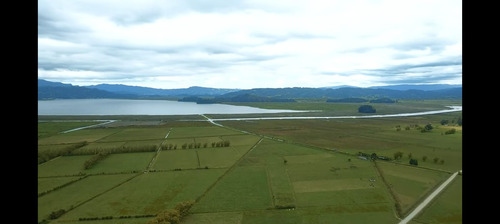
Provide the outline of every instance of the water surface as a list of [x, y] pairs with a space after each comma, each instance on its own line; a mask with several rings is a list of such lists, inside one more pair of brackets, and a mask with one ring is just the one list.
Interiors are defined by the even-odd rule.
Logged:
[[205, 114], [240, 114], [263, 113], [301, 112], [296, 110], [286, 110], [264, 109], [246, 106], [239, 106], [220, 104], [197, 104], [193, 102], [182, 102], [167, 100], [144, 100], [122, 99], [59, 99], [55, 100], [38, 100], [38, 115], [182, 115]]

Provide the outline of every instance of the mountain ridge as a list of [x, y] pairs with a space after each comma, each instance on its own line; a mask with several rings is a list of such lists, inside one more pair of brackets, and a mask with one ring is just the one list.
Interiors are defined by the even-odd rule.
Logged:
[[336, 99], [354, 97], [377, 98], [385, 97], [397, 99], [422, 99], [445, 98], [462, 98], [462, 85], [431, 84], [433, 85], [398, 85], [388, 86], [366, 87], [343, 86], [335, 87], [323, 87], [319, 88], [305, 87], [267, 88], [239, 89], [229, 89], [192, 86], [188, 88], [170, 89], [162, 89], [138, 86], [132, 86], [120, 84], [104, 84], [85, 86], [76, 86], [69, 84], [38, 79], [38, 99], [57, 99], [96, 98], [152, 98], [171, 97], [178, 98], [194, 96], [198, 97], [226, 99], [236, 98], [241, 98], [242, 95], [251, 96], [265, 97], [276, 100], [281, 99], [314, 98], [332, 98]]

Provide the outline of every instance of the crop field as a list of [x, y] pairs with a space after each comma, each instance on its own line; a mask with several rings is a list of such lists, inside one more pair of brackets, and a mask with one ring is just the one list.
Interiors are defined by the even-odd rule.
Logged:
[[[213, 184], [261, 138], [257, 136], [245, 134], [224, 128], [200, 125], [195, 127], [184, 127], [152, 126], [145, 127], [127, 126], [108, 128], [94, 128], [65, 133], [58, 132], [39, 139], [39, 151], [54, 151], [71, 149], [69, 153], [52, 158], [38, 165], [39, 222], [51, 220], [49, 215], [62, 209], [65, 213], [52, 222], [62, 222], [66, 223], [77, 222], [81, 219], [98, 219], [102, 222], [109, 222], [106, 217], [115, 217], [116, 223], [145, 223], [148, 219], [144, 217], [152, 216], [165, 209], [174, 207], [179, 202], [198, 199]], [[83, 165], [97, 154], [105, 151], [113, 151], [88, 168]], [[213, 142], [229, 141], [229, 146], [212, 146]], [[46, 122], [43, 126], [51, 130], [50, 124], [57, 126], [59, 122]], [[191, 143], [193, 148], [182, 149], [182, 145]], [[141, 147], [151, 148], [155, 150], [143, 152]], [[177, 145], [178, 149], [168, 148], [168, 145]], [[196, 142], [208, 144], [196, 146]], [[65, 200], [58, 200], [61, 196]], [[78, 147], [68, 147], [74, 145]]]
[[[101, 126], [69, 132], [64, 131], [100, 123], [95, 121], [75, 121], [44, 117], [38, 128], [38, 223], [94, 223], [115, 224], [120, 223], [145, 224], [158, 214], [186, 201], [195, 201], [181, 223], [199, 223], [245, 224], [254, 223], [333, 223], [386, 223], [397, 223], [455, 171], [462, 169], [462, 127], [456, 124], [461, 112], [443, 114], [386, 118], [360, 119], [220, 121], [218, 126], [205, 122], [201, 116], [189, 116], [193, 121], [163, 120], [155, 122], [150, 116], [143, 121], [138, 117]], [[458, 177], [427, 207], [409, 223], [462, 223], [462, 175]], [[442, 109], [434, 103], [412, 102], [401, 105], [386, 106], [384, 110], [412, 112], [419, 107], [426, 109]], [[290, 108], [283, 104], [281, 109], [308, 109], [315, 103], [306, 103]], [[329, 104], [321, 106], [330, 110], [349, 110], [349, 105], [334, 106]], [[420, 130], [428, 124], [432, 124], [432, 130], [424, 132]], [[280, 104], [262, 103], [263, 107], [275, 107]], [[418, 165], [408, 164], [413, 159], [418, 160]], [[207, 115], [213, 118], [221, 115]]]

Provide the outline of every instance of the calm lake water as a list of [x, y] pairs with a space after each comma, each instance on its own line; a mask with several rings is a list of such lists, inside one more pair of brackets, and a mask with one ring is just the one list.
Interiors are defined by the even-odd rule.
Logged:
[[263, 109], [245, 106], [237, 106], [221, 104], [197, 104], [193, 102], [183, 102], [163, 100], [141, 100], [119, 99], [60, 99], [56, 100], [42, 100], [38, 101], [38, 115], [182, 115], [205, 114], [239, 114], [262, 113], [297, 112], [301, 111], [287, 110], [277, 110]]

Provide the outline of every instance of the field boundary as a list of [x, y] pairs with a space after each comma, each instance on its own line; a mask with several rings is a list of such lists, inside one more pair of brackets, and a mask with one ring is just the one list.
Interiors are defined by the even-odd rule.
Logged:
[[263, 138], [260, 138], [251, 148], [236, 161], [235, 162], [233, 165], [228, 168], [227, 169], [219, 178], [205, 190], [205, 192], [195, 199], [195, 202], [199, 202], [212, 188], [230, 172], [236, 167], [238, 163], [255, 148], [262, 142]]
[[144, 172], [149, 172], [156, 161], [156, 160], [160, 153], [162, 148], [162, 145], [166, 142], [169, 135], [172, 129], [171, 127], [168, 132], [164, 138], [164, 139], [159, 145], [157, 149], [156, 153], [153, 157], [152, 159], [146, 168]]

